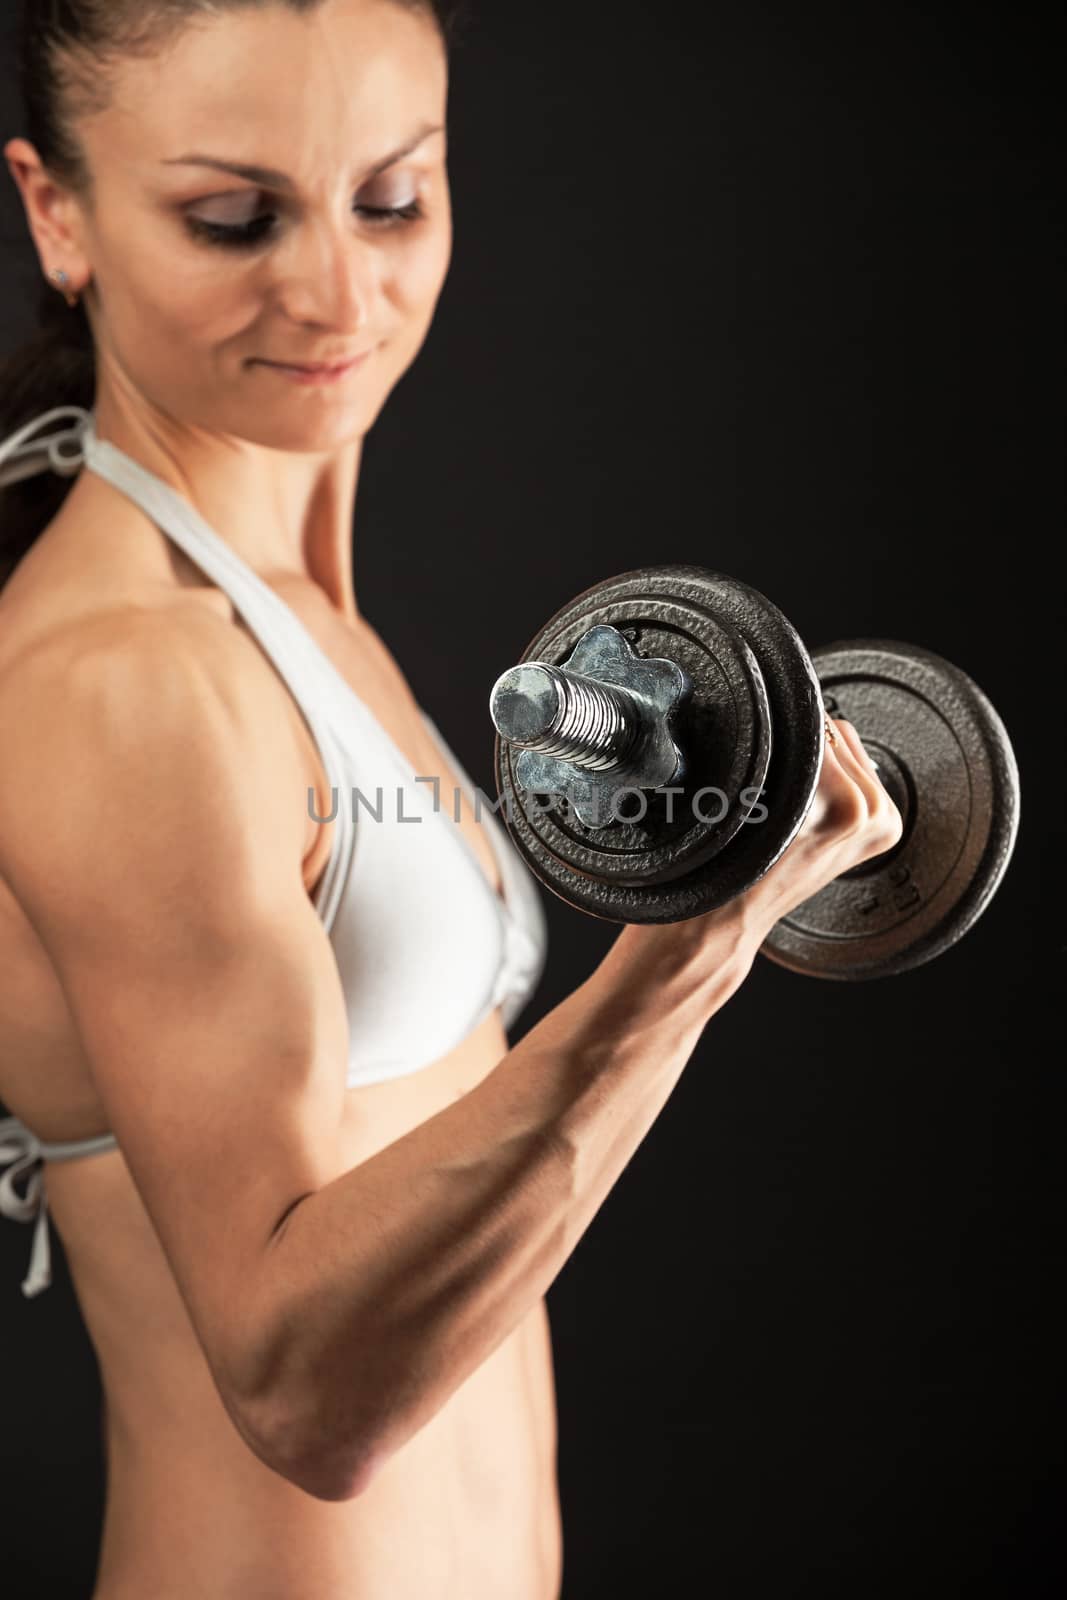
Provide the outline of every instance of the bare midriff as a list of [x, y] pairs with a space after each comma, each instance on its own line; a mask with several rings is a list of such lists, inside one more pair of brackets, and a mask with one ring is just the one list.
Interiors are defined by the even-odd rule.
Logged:
[[[107, 1487], [96, 1600], [453, 1600], [558, 1600], [563, 1545], [557, 1491], [555, 1398], [548, 1316], [541, 1301], [355, 1499], [319, 1502], [264, 1465], [243, 1442], [225, 1410], [170, 1268], [120, 1150], [45, 1167], [50, 1214], [64, 1246], [79, 1304], [98, 1359], [103, 1389]], [[107, 1131], [107, 1119], [50, 962], [8, 886], [0, 878], [0, 947], [5, 955], [0, 1007], [0, 1099], [45, 1141], [80, 1140]], [[499, 1012], [492, 1013], [455, 1051], [408, 1077], [347, 1090], [338, 1174], [359, 1164], [477, 1086], [508, 1050]], [[430, 737], [399, 668], [373, 629], [341, 619], [317, 587], [294, 577], [276, 585], [419, 773], [438, 773], [449, 790], [459, 781]], [[77, 613], [113, 610], [117, 599], [98, 575], [117, 568], [96, 562], [86, 527], [64, 539], [61, 518], [37, 544], [0, 597], [0, 675], [17, 669], [18, 653], [62, 622], [63, 596], [77, 597]], [[122, 592], [141, 603], [206, 606], [237, 626], [226, 601], [180, 556], [168, 550], [174, 587], [158, 581], [159, 552], [141, 595], [131, 591], [128, 563]], [[279, 677], [279, 708], [292, 717], [311, 785], [325, 798], [326, 779], [303, 720]], [[331, 827], [310, 822], [304, 880], [311, 894], [328, 858]], [[499, 876], [483, 824], [465, 807], [461, 823], [490, 882], [500, 889]], [[165, 536], [131, 508], [131, 551]]]

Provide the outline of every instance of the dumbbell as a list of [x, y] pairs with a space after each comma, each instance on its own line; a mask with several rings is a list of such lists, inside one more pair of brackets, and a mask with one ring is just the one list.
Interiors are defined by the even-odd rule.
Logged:
[[687, 919], [725, 904], [760, 880], [795, 838], [816, 795], [828, 715], [852, 722], [903, 818], [903, 836], [893, 848], [844, 874], [779, 921], [761, 948], [771, 959], [795, 971], [835, 979], [865, 979], [903, 972], [947, 950], [976, 922], [1002, 879], [1014, 846], [1019, 814], [1019, 774], [1006, 730], [987, 697], [963, 671], [929, 651], [888, 640], [844, 640], [809, 653], [784, 614], [757, 589], [697, 565], [673, 563], [630, 570], [588, 588], [556, 613], [494, 685], [490, 697], [498, 801], [514, 843], [540, 882], [572, 906], [612, 922], [660, 923]]

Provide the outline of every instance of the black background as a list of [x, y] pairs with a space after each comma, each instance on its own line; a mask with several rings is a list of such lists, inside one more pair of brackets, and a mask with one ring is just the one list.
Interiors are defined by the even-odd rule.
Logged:
[[[487, 689], [561, 603], [604, 576], [661, 559], [699, 562], [742, 578], [773, 597], [810, 645], [856, 634], [897, 638], [933, 648], [973, 674], [1008, 723], [1020, 764], [1024, 804], [1016, 856], [996, 900], [966, 940], [927, 968], [875, 984], [841, 985], [796, 977], [761, 959], [741, 991], [709, 1025], [673, 1096], [552, 1289], [568, 1600], [607, 1596], [1042, 1595], [1062, 1591], [1062, 1432], [1055, 1286], [1060, 1271], [1062, 774], [1061, 209], [1048, 36], [1035, 7], [671, 5], [483, 5], [453, 57], [450, 138], [456, 229], [455, 261], [427, 347], [369, 437], [355, 514], [356, 593], [427, 707], [485, 791], [493, 790]], [[55, 1288], [34, 1303], [20, 1296], [30, 1229], [0, 1226], [5, 1421], [0, 1440], [5, 1577], [58, 1595], [90, 1592], [102, 1501], [97, 1374], [57, 1242]], [[551, 961], [513, 1040], [589, 973], [615, 932], [546, 895]], [[24, 337], [37, 268], [13, 184], [2, 197], [3, 347]]]

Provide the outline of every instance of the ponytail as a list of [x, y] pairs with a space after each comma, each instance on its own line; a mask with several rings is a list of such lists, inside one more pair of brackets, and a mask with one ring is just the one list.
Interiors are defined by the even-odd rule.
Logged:
[[[37, 332], [0, 362], [0, 443], [24, 425], [58, 405], [77, 405], [91, 412], [95, 397], [94, 345], [86, 312], [80, 302], [72, 309], [54, 288], [42, 283], [37, 311]], [[0, 590], [21, 559], [57, 513], [74, 481], [53, 472], [43, 472], [0, 486]]]

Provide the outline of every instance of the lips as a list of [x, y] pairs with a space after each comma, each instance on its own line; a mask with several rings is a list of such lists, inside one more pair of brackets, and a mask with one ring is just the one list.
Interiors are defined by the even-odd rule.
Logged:
[[346, 377], [353, 377], [357, 371], [361, 371], [367, 359], [373, 352], [367, 351], [342, 365], [319, 366], [310, 368], [258, 359], [251, 365], [262, 365], [277, 373], [278, 377], [292, 384], [344, 391]]
[[292, 370], [321, 373], [332, 372], [338, 372], [344, 370], [362, 357], [362, 353], [340, 361], [325, 363], [310, 363], [306, 364], [288, 363], [270, 363], [268, 364], [284, 366]]
[[326, 362], [292, 363], [264, 360], [263, 364], [311, 374], [328, 374], [339, 373], [346, 370], [372, 352], [368, 350], [355, 353], [348, 357]]

